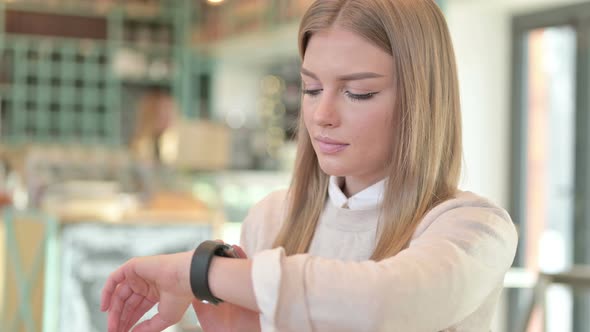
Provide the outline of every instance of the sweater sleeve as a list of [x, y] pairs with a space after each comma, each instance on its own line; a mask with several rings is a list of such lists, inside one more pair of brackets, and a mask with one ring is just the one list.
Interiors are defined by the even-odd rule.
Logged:
[[515, 228], [506, 212], [497, 208], [473, 207], [458, 207], [439, 214], [422, 233], [411, 242], [409, 247], [393, 257], [380, 261], [347, 262], [311, 256], [307, 254], [286, 256], [282, 248], [261, 251], [254, 256], [252, 274], [255, 295], [260, 308], [264, 331], [398, 331], [431, 332], [445, 329], [462, 320], [477, 309], [490, 293], [502, 283], [503, 277], [513, 261], [516, 249], [517, 237]]

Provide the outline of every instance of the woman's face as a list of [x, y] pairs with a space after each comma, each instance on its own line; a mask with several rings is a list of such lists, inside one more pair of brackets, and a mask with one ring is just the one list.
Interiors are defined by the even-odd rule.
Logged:
[[392, 122], [396, 95], [393, 76], [394, 72], [392, 56], [358, 35], [340, 28], [333, 28], [313, 34], [308, 44], [301, 70], [304, 94], [302, 108], [305, 125], [322, 169], [326, 174], [345, 177], [346, 190], [349, 194], [353, 194], [386, 177], [386, 166], [391, 157]]

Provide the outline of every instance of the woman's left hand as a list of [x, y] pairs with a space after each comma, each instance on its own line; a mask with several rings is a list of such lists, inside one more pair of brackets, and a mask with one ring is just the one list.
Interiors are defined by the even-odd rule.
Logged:
[[101, 305], [101, 311], [108, 311], [108, 332], [128, 331], [149, 309], [158, 303], [158, 313], [150, 319], [143, 322], [136, 327], [133, 331], [142, 332], [161, 331], [180, 321], [194, 297], [191, 290], [189, 276], [190, 263], [193, 251], [174, 254], [133, 258], [121, 266], [109, 276], [102, 292]]

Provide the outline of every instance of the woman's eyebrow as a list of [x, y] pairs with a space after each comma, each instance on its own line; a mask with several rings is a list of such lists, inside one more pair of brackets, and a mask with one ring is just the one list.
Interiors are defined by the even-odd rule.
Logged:
[[312, 78], [318, 80], [318, 79], [317, 75], [316, 75], [312, 72], [302, 67], [301, 68], [301, 74]]
[[[361, 79], [377, 78], [384, 77], [384, 75], [379, 74], [372, 72], [358, 72], [360, 73], [355, 73], [343, 75], [338, 77], [338, 80], [342, 81], [363, 80]], [[314, 79], [319, 80], [316, 74], [302, 67], [301, 70], [301, 74], [310, 77]]]

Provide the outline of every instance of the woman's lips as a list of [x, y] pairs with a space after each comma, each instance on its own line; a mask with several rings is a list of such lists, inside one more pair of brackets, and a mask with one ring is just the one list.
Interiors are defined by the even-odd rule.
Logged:
[[339, 152], [347, 148], [349, 144], [343, 143], [328, 139], [316, 139], [317, 143], [317, 145], [320, 151], [325, 154], [334, 154]]

